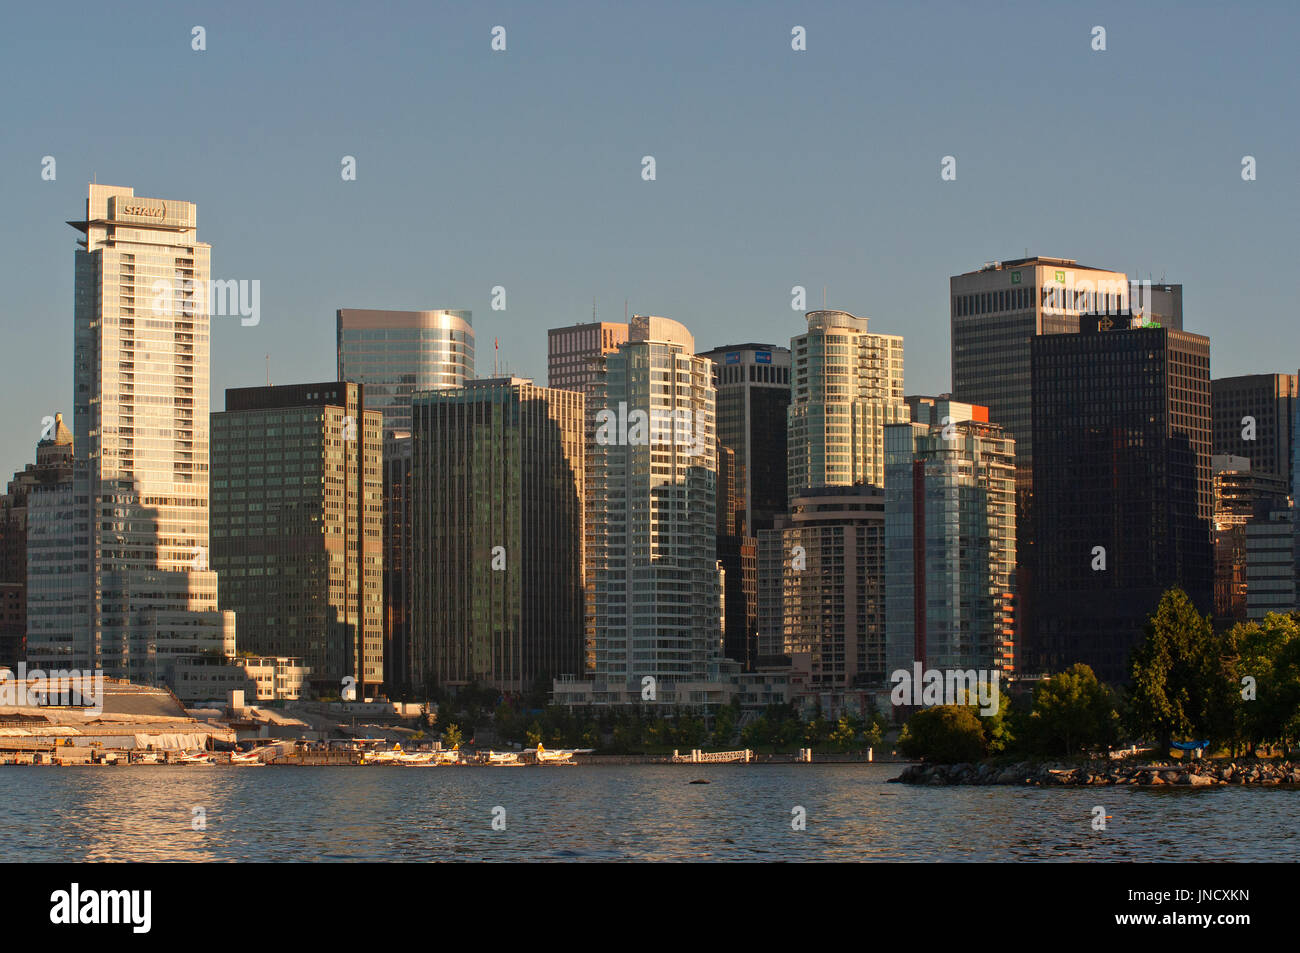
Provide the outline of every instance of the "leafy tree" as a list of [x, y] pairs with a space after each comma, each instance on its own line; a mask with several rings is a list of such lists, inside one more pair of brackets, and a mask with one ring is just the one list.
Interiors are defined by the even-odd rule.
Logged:
[[[1227, 674], [1233, 689], [1232, 697], [1236, 735], [1253, 754], [1257, 744], [1270, 741], [1285, 741], [1296, 736], [1294, 723], [1300, 708], [1300, 617], [1270, 613], [1263, 619], [1235, 625], [1227, 635], [1228, 651], [1233, 663]], [[1243, 678], [1253, 678], [1253, 698], [1242, 698]]]
[[974, 761], [983, 758], [986, 752], [984, 729], [974, 708], [966, 705], [945, 705], [921, 709], [913, 714], [904, 727], [899, 740], [901, 750], [910, 757], [943, 763]]
[[442, 739], [444, 745], [449, 748], [458, 748], [463, 740], [461, 729], [455, 724], [448, 724], [443, 732]]
[[1037, 684], [1033, 694], [1033, 708], [1029, 718], [1029, 740], [1037, 750], [1058, 752], [1066, 756], [1072, 756], [1080, 751], [1100, 746], [1110, 747], [1116, 739], [1116, 723], [1118, 718], [1110, 692], [1097, 679], [1090, 666], [1080, 663]]
[[1233, 687], [1224, 677], [1223, 644], [1214, 634], [1209, 616], [1201, 617], [1183, 590], [1175, 588], [1166, 592], [1145, 627], [1145, 639], [1131, 654], [1130, 725], [1135, 731], [1158, 738], [1162, 750], [1167, 751], [1175, 735], [1186, 736], [1191, 734], [1224, 740], [1221, 712], [1231, 704], [1227, 694]]
[[847, 715], [842, 715], [829, 734], [827, 739], [831, 746], [839, 750], [844, 751], [851, 749], [858, 737], [859, 731]]
[[727, 705], [719, 708], [714, 717], [714, 726], [712, 736], [712, 742], [714, 746], [726, 746], [732, 743], [735, 737], [737, 724], [737, 713], [738, 705]]

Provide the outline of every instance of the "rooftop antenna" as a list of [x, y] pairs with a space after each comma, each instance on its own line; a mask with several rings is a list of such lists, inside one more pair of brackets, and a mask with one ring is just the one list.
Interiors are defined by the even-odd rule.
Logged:
[[266, 356], [266, 383], [268, 387], [271, 386], [271, 382], [269, 368], [269, 352]]
[[494, 378], [500, 376], [498, 363], [499, 353], [499, 339], [494, 336]]

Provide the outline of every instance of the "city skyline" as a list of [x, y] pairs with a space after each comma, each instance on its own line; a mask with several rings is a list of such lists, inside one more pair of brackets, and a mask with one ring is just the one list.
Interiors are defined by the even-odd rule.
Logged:
[[[190, 116], [198, 136], [120, 129], [67, 76], [44, 77], [42, 102], [15, 102], [15, 134], [0, 166], [15, 188], [1, 251], [19, 276], [4, 324], [13, 341], [0, 367], [32, 411], [0, 424], [0, 447], [11, 461], [28, 458], [42, 418], [59, 410], [72, 420], [64, 221], [87, 181], [126, 182], [151, 195], [183, 195], [201, 207], [215, 277], [262, 281], [263, 320], [251, 327], [231, 318], [213, 319], [213, 390], [265, 384], [269, 353], [271, 383], [332, 378], [335, 364], [330, 328], [339, 307], [473, 310], [481, 350], [499, 338], [503, 371], [545, 380], [545, 330], [587, 319], [622, 320], [624, 312], [669, 314], [692, 328], [703, 349], [742, 339], [782, 343], [803, 314], [821, 304], [869, 317], [874, 331], [936, 341], [948, 321], [944, 281], [989, 259], [1054, 254], [1186, 287], [1186, 326], [1215, 340], [1214, 376], [1290, 372], [1293, 361], [1259, 366], [1285, 338], [1290, 304], [1280, 283], [1297, 183], [1280, 173], [1299, 152], [1295, 124], [1263, 119], [1289, 113], [1295, 81], [1279, 37], [1296, 10], [1255, 22], [1204, 6], [1183, 19], [1102, 3], [1085, 20], [1020, 4], [998, 21], [955, 7], [941, 17], [908, 10], [756, 7], [746, 22], [686, 6], [646, 24], [625, 11], [499, 9], [489, 20], [471, 11], [426, 12], [412, 6], [358, 38], [339, 7], [300, 21], [284, 11], [225, 12], [207, 24], [207, 49], [190, 48], [191, 24], [172, 12], [129, 20], [91, 6], [68, 13], [60, 28], [36, 30], [8, 64], [20, 74], [45, 76], [41, 63], [110, 46], [143, 54], [121, 62], [120, 79], [144, 113]], [[912, 347], [908, 390], [935, 394], [951, 390], [947, 349]], [[441, 65], [437, 72], [376, 56], [387, 67], [333, 78], [335, 63], [393, 47], [427, 50]], [[693, 71], [690, 81], [636, 77], [618, 67], [628, 52], [654, 51]], [[1074, 131], [1048, 161], [1025, 167], [1018, 156], [1064, 127]], [[292, 67], [270, 51], [284, 29], [308, 37]], [[588, 118], [553, 130], [535, 117], [553, 114], [559, 100]], [[426, 130], [397, 122], [418, 103], [431, 109]], [[792, 51], [789, 32], [796, 19], [808, 29], [808, 52]], [[508, 50], [494, 55], [489, 30], [499, 21], [508, 29]], [[1093, 22], [1108, 27], [1108, 50], [1090, 49]], [[173, 89], [147, 79], [161, 65], [180, 77]], [[1241, 158], [1258, 159], [1258, 180], [1242, 181]], [[956, 181], [939, 178], [944, 155], [957, 157]], [[357, 180], [340, 179], [340, 159], [357, 158]], [[641, 179], [641, 158], [656, 156], [656, 181]], [[794, 286], [806, 288], [807, 309], [789, 310]], [[43, 156], [57, 160], [56, 179], [41, 179]], [[506, 311], [491, 310], [494, 287], [506, 289]], [[1208, 59], [1222, 65], [1211, 83], [1199, 66]], [[329, 233], [329, 243], [300, 243], [300, 235]], [[956, 55], [1008, 48], [1015, 57]], [[742, 240], [715, 242], [719, 223]], [[1068, 56], [1070, 80], [1057, 77], [1059, 58]], [[16, 10], [16, 30], [36, 12]], [[892, 43], [924, 33], [925, 45]], [[902, 91], [899, 76], [925, 76]], [[989, 96], [1016, 97], [1010, 111]]]

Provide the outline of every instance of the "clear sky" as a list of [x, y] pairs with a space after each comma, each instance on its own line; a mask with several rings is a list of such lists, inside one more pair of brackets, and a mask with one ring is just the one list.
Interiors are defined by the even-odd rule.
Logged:
[[[212, 244], [213, 278], [261, 281], [261, 324], [213, 318], [212, 409], [224, 408], [224, 388], [264, 383], [268, 353], [273, 383], [334, 379], [336, 308], [472, 309], [480, 375], [492, 373], [492, 339], [499, 336], [502, 367], [545, 382], [545, 329], [598, 316], [621, 321], [625, 308], [684, 321], [701, 349], [749, 340], [785, 344], [804, 324], [790, 306], [792, 285], [807, 286], [809, 302], [869, 316], [872, 330], [906, 335], [906, 391], [931, 394], [949, 389], [948, 278], [989, 261], [1042, 253], [1185, 285], [1185, 327], [1211, 336], [1213, 376], [1297, 370], [1300, 342], [1294, 290], [1300, 185], [1300, 5], [1292, 2], [882, 3], [172, 3], [8, 4], [0, 66], [3, 89], [0, 369], [9, 412], [0, 416], [0, 477], [32, 460], [42, 416], [63, 410], [71, 425], [73, 254], [88, 181], [135, 187], [138, 195], [197, 202], [200, 239]], [[357, 157], [357, 181], [342, 181], [342, 156]], [[943, 156], [957, 158], [957, 180], [940, 180]], [[506, 27], [506, 52], [491, 51], [493, 26]], [[205, 27], [207, 51], [191, 50], [192, 26]], [[793, 26], [806, 28], [807, 51], [791, 50]], [[643, 155], [656, 157], [656, 181], [641, 179]], [[1242, 181], [1244, 155], [1256, 157], [1257, 181]], [[506, 311], [490, 310], [495, 285], [506, 287]], [[40, 178], [45, 155], [56, 157], [56, 181]], [[1091, 49], [1095, 25], [1106, 28], [1106, 51]]]

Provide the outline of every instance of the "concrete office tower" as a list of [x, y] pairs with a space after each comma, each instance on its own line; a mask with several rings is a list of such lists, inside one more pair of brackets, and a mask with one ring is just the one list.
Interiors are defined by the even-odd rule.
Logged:
[[581, 567], [584, 397], [579, 393], [538, 387], [529, 380], [514, 377], [470, 381], [462, 387], [421, 393], [414, 400], [411, 460], [411, 560], [407, 568], [412, 679], [419, 686], [455, 688], [477, 683], [510, 693], [525, 692], [582, 670], [583, 606]]
[[591, 551], [596, 596], [595, 674], [611, 691], [625, 685], [639, 692], [643, 677], [650, 676], [660, 682], [715, 681], [721, 654], [720, 583], [715, 554], [717, 456], [712, 361], [696, 356], [693, 338], [680, 323], [664, 318], [636, 315], [630, 323], [629, 341], [609, 357], [595, 450], [601, 480], [593, 490], [598, 529]]
[[1213, 413], [1213, 453], [1219, 456], [1224, 454], [1249, 458], [1251, 472], [1275, 475], [1289, 483], [1291, 479], [1295, 416], [1299, 408], [1297, 374], [1257, 374], [1216, 379], [1211, 382]]
[[227, 389], [225, 412], [213, 414], [213, 565], [221, 575], [221, 605], [240, 614], [240, 647], [258, 654], [300, 658], [311, 671], [310, 683], [318, 694], [342, 694], [344, 677], [353, 677], [357, 699], [376, 693], [383, 681], [383, 562], [382, 413], [366, 407], [364, 385], [342, 381]]
[[594, 506], [594, 490], [602, 479], [602, 473], [596, 468], [595, 439], [595, 414], [603, 402], [606, 359], [628, 340], [628, 323], [594, 321], [548, 330], [548, 384], [551, 388], [575, 391], [583, 394], [585, 398], [583, 561], [585, 633], [583, 673], [592, 673], [595, 666], [595, 583], [590, 561], [593, 542], [600, 530]]
[[1015, 570], [1016, 560], [1015, 445], [998, 424], [989, 422], [987, 408], [944, 399], [909, 398], [916, 420], [886, 427], [887, 463], [885, 501], [885, 590], [888, 674], [921, 663], [926, 668], [1014, 672], [1016, 664]]
[[364, 384], [368, 408], [382, 411], [385, 430], [411, 431], [410, 403], [415, 392], [459, 386], [475, 375], [475, 338], [469, 310], [390, 311], [340, 308], [337, 312], [338, 380]]
[[822, 310], [807, 313], [808, 331], [792, 339], [791, 405], [788, 410], [788, 495], [791, 500], [810, 487], [851, 485], [859, 483], [884, 486], [883, 427], [907, 420], [903, 389], [903, 337], [868, 333], [867, 319], [844, 312]]
[[413, 519], [411, 484], [412, 458], [412, 440], [410, 432], [392, 431], [385, 433], [383, 452], [383, 541], [384, 549], [383, 584], [385, 684], [390, 692], [404, 695], [415, 687], [411, 666], [411, 647], [409, 617], [410, 602], [409, 595]]
[[1214, 560], [1214, 613], [1216, 621], [1226, 624], [1247, 619], [1247, 570], [1246, 525], [1257, 516], [1277, 508], [1276, 501], [1285, 502], [1289, 489], [1284, 479], [1271, 473], [1253, 471], [1248, 457], [1214, 454], [1211, 461], [1213, 500]]
[[83, 234], [75, 259], [74, 431], [80, 435], [74, 465], [74, 511], [41, 542], [47, 553], [62, 550], [68, 557], [64, 573], [34, 572], [28, 598], [33, 631], [28, 656], [33, 664], [102, 669], [111, 676], [147, 678], [160, 669], [158, 655], [177, 645], [207, 643], [220, 650], [233, 623], [217, 614], [217, 575], [208, 570], [209, 246], [197, 240], [195, 207], [192, 203], [139, 197], [129, 188], [90, 184], [85, 219], [68, 223]]
[[1210, 368], [1210, 344], [1205, 336], [1159, 327], [1132, 327], [1126, 316], [1092, 315], [1079, 334], [1037, 336], [1031, 344], [1035, 451], [1033, 490], [1038, 536], [1034, 553], [1036, 649], [1042, 668], [1057, 672], [1079, 661], [1089, 664], [1104, 682], [1127, 682], [1130, 650], [1142, 637], [1144, 623], [1168, 587], [1182, 586], [1202, 614], [1213, 604]]
[[751, 535], [773, 527], [776, 516], [785, 514], [788, 500], [787, 485], [787, 420], [791, 388], [791, 356], [788, 348], [750, 343], [723, 346], [699, 354], [714, 361], [714, 384], [717, 391], [717, 418], [718, 444], [736, 451], [737, 493], [743, 508], [744, 532]]
[[815, 692], [836, 695], [872, 687], [885, 680], [885, 552], [884, 493], [877, 486], [856, 486], [811, 488], [792, 501], [789, 515], [777, 517], [775, 528], [759, 532], [761, 622], [759, 654], [764, 665], [774, 665], [784, 657], [798, 671], [806, 672], [807, 685]]

